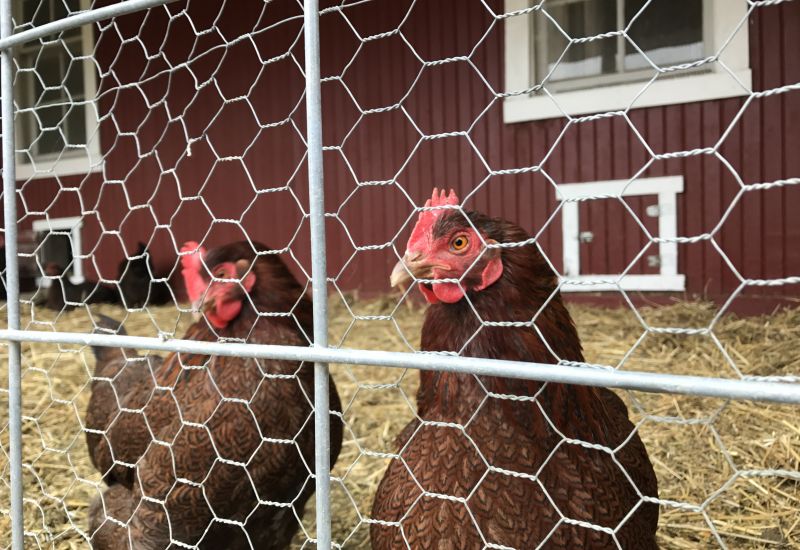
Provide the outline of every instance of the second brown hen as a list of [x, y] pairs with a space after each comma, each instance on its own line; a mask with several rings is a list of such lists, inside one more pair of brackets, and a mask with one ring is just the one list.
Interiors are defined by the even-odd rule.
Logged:
[[[91, 459], [110, 486], [90, 504], [89, 517], [93, 547], [98, 549], [153, 550], [179, 547], [174, 543], [210, 549], [285, 549], [298, 529], [306, 502], [313, 492], [314, 436], [312, 413], [313, 368], [296, 362], [181, 353], [168, 355], [164, 360], [140, 357], [130, 350], [96, 348], [97, 363], [86, 420], [87, 438]], [[207, 251], [190, 242], [182, 250], [183, 274], [189, 296], [204, 315], [188, 329], [184, 339], [214, 342], [221, 338], [235, 338], [258, 344], [307, 345], [312, 335], [311, 301], [281, 260], [273, 254], [256, 254], [248, 242], [239, 242]], [[331, 421], [331, 463], [335, 462], [342, 444], [342, 424]], [[340, 411], [339, 397], [331, 380], [330, 409]], [[268, 251], [263, 245], [255, 245], [260, 252]]]

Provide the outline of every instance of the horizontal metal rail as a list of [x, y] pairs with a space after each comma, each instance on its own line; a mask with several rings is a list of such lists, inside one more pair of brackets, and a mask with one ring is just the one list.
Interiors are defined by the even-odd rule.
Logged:
[[14, 34], [0, 40], [0, 51], [50, 35], [68, 30], [84, 25], [166, 4], [176, 0], [124, 0], [111, 5], [79, 12], [64, 18], [54, 21], [23, 31]]
[[187, 353], [329, 363], [361, 364], [381, 367], [408, 368], [493, 376], [579, 385], [597, 386], [657, 393], [671, 393], [718, 398], [800, 404], [800, 384], [723, 379], [719, 378], [619, 370], [465, 357], [440, 354], [394, 352], [321, 347], [307, 347], [200, 341], [176, 339], [164, 340], [157, 338], [103, 334], [91, 334], [14, 330], [0, 330], [0, 341], [74, 344], [87, 346], [118, 347]]

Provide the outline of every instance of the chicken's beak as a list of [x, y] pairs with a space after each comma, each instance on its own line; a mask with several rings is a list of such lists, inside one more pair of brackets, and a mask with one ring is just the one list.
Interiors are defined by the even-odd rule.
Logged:
[[406, 252], [402, 259], [395, 265], [390, 276], [390, 285], [393, 287], [403, 286], [404, 287], [411, 283], [416, 279], [427, 279], [431, 277], [432, 267], [420, 252], [414, 253]]
[[395, 265], [390, 276], [390, 287], [396, 287], [400, 285], [406, 286], [412, 279], [404, 265], [403, 260], [399, 260]]

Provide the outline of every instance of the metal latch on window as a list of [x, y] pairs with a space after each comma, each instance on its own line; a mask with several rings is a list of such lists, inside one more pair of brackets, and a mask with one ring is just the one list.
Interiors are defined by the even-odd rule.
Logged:
[[647, 263], [648, 267], [656, 267], [660, 266], [661, 262], [660, 257], [659, 255], [648, 255], [647, 258]]
[[584, 243], [591, 243], [593, 240], [594, 236], [593, 232], [589, 231], [583, 231], [579, 233], [579, 242]]

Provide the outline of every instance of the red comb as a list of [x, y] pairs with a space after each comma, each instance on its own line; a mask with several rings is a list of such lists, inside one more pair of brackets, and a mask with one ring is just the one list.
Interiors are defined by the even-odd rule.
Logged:
[[194, 303], [203, 293], [208, 287], [201, 274], [201, 269], [203, 269], [202, 259], [206, 253], [205, 248], [193, 241], [188, 241], [180, 248], [181, 255], [180, 260], [182, 267], [182, 274], [189, 299]]
[[[447, 209], [437, 209], [435, 210], [424, 210], [420, 212], [417, 222], [408, 241], [407, 250], [415, 249], [419, 248], [425, 238], [426, 234], [430, 233], [433, 226], [440, 217], [446, 213]], [[444, 189], [440, 191], [434, 187], [431, 198], [426, 201], [425, 207], [454, 206], [459, 204], [459, 199], [453, 189], [446, 195]]]

